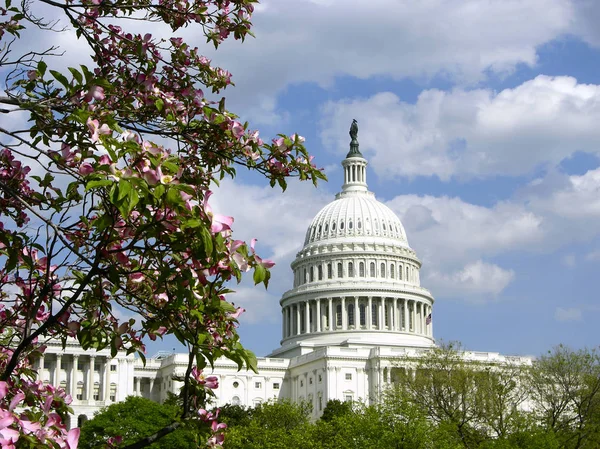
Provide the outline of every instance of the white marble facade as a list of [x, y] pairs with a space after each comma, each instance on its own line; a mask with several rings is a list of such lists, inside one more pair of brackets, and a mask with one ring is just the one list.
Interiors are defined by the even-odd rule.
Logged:
[[[329, 399], [376, 402], [385, 386], [394, 380], [394, 370], [418, 357], [434, 345], [433, 330], [433, 297], [420, 283], [419, 271], [421, 264], [414, 250], [410, 248], [402, 223], [391, 210], [377, 200], [366, 186], [367, 162], [360, 153], [357, 142], [353, 141], [350, 151], [342, 163], [345, 177], [341, 192], [316, 215], [307, 232], [304, 244], [291, 266], [295, 276], [292, 288], [279, 300], [282, 311], [282, 337], [279, 347], [267, 357], [258, 359], [259, 375], [247, 370], [238, 372], [235, 363], [224, 359], [216, 362], [213, 374], [219, 377], [216, 405], [231, 403], [249, 406], [272, 399], [285, 399], [311, 402], [314, 418], [318, 418]], [[172, 378], [184, 374], [188, 355], [160, 353], [148, 359], [145, 366], [136, 358], [120, 353], [113, 360], [107, 351], [85, 352], [71, 342], [64, 351], [60, 346], [50, 344], [37, 370], [42, 379], [64, 387], [73, 397], [74, 425], [92, 417], [95, 411], [130, 395], [137, 395], [160, 401], [164, 400], [169, 392], [178, 392], [181, 384]], [[505, 356], [495, 353], [466, 352], [465, 357], [489, 364], [529, 363], [531, 359]]]

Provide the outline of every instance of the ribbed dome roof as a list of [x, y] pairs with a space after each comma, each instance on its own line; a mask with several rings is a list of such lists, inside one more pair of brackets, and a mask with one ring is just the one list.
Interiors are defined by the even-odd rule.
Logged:
[[395, 240], [404, 246], [408, 246], [405, 230], [400, 220], [388, 207], [376, 200], [372, 194], [356, 193], [346, 196], [342, 196], [327, 205], [316, 215], [308, 229], [305, 240], [305, 244], [331, 239], [359, 236], [372, 236]]

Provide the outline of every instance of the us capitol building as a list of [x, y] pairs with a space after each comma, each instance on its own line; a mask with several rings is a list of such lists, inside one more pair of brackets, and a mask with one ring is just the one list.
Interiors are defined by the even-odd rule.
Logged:
[[[367, 185], [367, 161], [359, 150], [355, 121], [351, 128], [350, 150], [342, 163], [345, 181], [335, 199], [317, 214], [308, 228], [303, 246], [291, 265], [294, 275], [293, 287], [280, 300], [282, 315], [282, 337], [279, 348], [266, 357], [258, 359], [259, 374], [248, 371], [237, 371], [237, 364], [223, 358], [216, 362], [213, 374], [219, 377], [216, 405], [229, 403], [251, 406], [274, 398], [311, 402], [313, 418], [318, 418], [329, 399], [374, 403], [394, 377], [394, 372], [407, 358], [418, 357], [434, 345], [432, 317], [434, 299], [429, 291], [420, 285], [419, 271], [421, 264], [415, 252], [410, 246], [402, 222], [388, 207], [377, 201]], [[181, 385], [172, 376], [185, 374], [187, 354], [159, 353], [143, 364], [140, 359], [120, 353], [111, 359], [109, 351], [85, 352], [73, 342], [64, 350], [58, 345], [49, 345], [37, 369], [42, 379], [63, 387], [72, 395], [74, 415], [70, 426], [79, 425], [102, 407], [123, 400], [132, 394], [158, 401], [166, 399], [168, 392], [177, 393]], [[486, 363], [522, 362], [527, 364], [530, 359], [484, 352], [466, 352], [465, 357]]]

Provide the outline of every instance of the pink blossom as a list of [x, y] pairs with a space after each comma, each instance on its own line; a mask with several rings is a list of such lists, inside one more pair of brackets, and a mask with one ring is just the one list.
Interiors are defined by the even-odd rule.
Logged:
[[79, 173], [84, 176], [88, 175], [94, 172], [94, 168], [91, 164], [87, 162], [83, 162], [80, 166], [79, 169]]
[[78, 428], [72, 428], [67, 434], [67, 436], [65, 441], [67, 446], [63, 446], [67, 449], [76, 449], [78, 444], [78, 442], [80, 435], [80, 429]]
[[15, 395], [11, 401], [8, 409], [9, 411], [13, 411], [15, 407], [17, 407], [21, 401], [25, 398], [25, 394], [22, 392], [20, 392], [16, 394]]
[[245, 131], [243, 126], [238, 122], [234, 120], [231, 130], [235, 138], [239, 140], [244, 134]]
[[15, 444], [18, 440], [20, 435], [18, 431], [13, 429], [5, 428], [0, 430], [0, 446], [4, 449], [15, 449]]
[[6, 428], [7, 427], [13, 424], [16, 420], [14, 416], [11, 411], [5, 410], [1, 410], [0, 408], [0, 429]]
[[84, 101], [88, 103], [92, 101], [93, 100], [100, 101], [104, 99], [105, 97], [104, 90], [102, 87], [98, 86], [92, 86], [84, 97]]
[[105, 124], [100, 125], [99, 121], [95, 119], [88, 118], [87, 123], [88, 129], [91, 134], [91, 141], [94, 143], [98, 141], [100, 135], [108, 135], [112, 134], [112, 130]]
[[7, 382], [3, 381], [0, 381], [0, 400], [1, 400], [5, 397], [8, 392], [8, 386]]

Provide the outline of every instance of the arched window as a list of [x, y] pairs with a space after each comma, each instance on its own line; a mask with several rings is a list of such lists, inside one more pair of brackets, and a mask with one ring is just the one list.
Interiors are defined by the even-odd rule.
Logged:
[[351, 262], [349, 262], [348, 265], [348, 276], [350, 277], [354, 277], [353, 263]]
[[348, 227], [349, 229], [353, 229], [353, 224], [352, 220], [349, 220]]
[[409, 268], [407, 265], [406, 270], [406, 281], [409, 281]]
[[393, 263], [390, 267], [390, 276], [392, 279], [395, 278], [395, 267]]
[[386, 225], [384, 221], [382, 224], [382, 227], [383, 231], [386, 231]]
[[344, 223], [343, 219], [340, 223], [340, 230], [343, 230], [344, 228]]
[[87, 416], [82, 414], [83, 415], [79, 415], [77, 421], [77, 425], [78, 427], [82, 427], [83, 424], [88, 420]]
[[318, 268], [318, 279], [319, 281], [323, 279], [323, 270], [321, 265], [319, 265]]
[[303, 283], [307, 283], [308, 281], [307, 272], [306, 268], [304, 269], [303, 278], [304, 278]]
[[360, 312], [360, 324], [361, 326], [365, 326], [366, 324], [366, 308], [365, 304], [360, 304], [359, 308]]
[[349, 304], [348, 307], [348, 325], [351, 326], [355, 326], [355, 321], [354, 304]]
[[374, 225], [375, 231], [378, 231], [379, 230], [378, 221], [376, 218], [374, 221]]
[[314, 267], [311, 266], [310, 269], [310, 282], [314, 282]]
[[332, 231], [335, 231], [336, 229], [336, 224], [334, 221], [332, 224]]
[[399, 280], [402, 280], [403, 276], [402, 275], [402, 266], [399, 266], [398, 269], [398, 276]]
[[365, 269], [364, 262], [360, 262], [359, 265], [359, 276], [361, 277], [365, 277]]
[[338, 278], [342, 278], [343, 276], [343, 267], [342, 263], [338, 263], [337, 268], [337, 276]]
[[341, 304], [338, 304], [336, 307], [336, 327], [341, 327], [342, 325], [342, 308]]
[[233, 396], [232, 401], [231, 400], [232, 405], [237, 405], [237, 406], [241, 405], [241, 401], [239, 397], [237, 396]]
[[381, 263], [380, 268], [380, 277], [385, 278], [386, 275], [385, 270], [385, 263]]
[[384, 309], [384, 318], [385, 326], [388, 327], [389, 327], [389, 308], [385, 304], [383, 305]]
[[360, 229], [362, 228], [361, 220], [359, 219], [358, 218], [357, 224], [357, 228]]
[[322, 225], [319, 225], [318, 230], [318, 235], [320, 235], [322, 231]]
[[332, 265], [330, 262], [327, 266], [327, 271], [328, 279], [332, 279]]
[[328, 223], [326, 223], [324, 229], [327, 234], [328, 231]]
[[371, 277], [375, 277], [376, 275], [375, 268], [375, 264], [376, 263], [372, 262], [370, 264], [370, 275]]
[[377, 305], [376, 303], [372, 303], [371, 312], [372, 319], [372, 323], [370, 323], [374, 326], [377, 326], [378, 320]]

